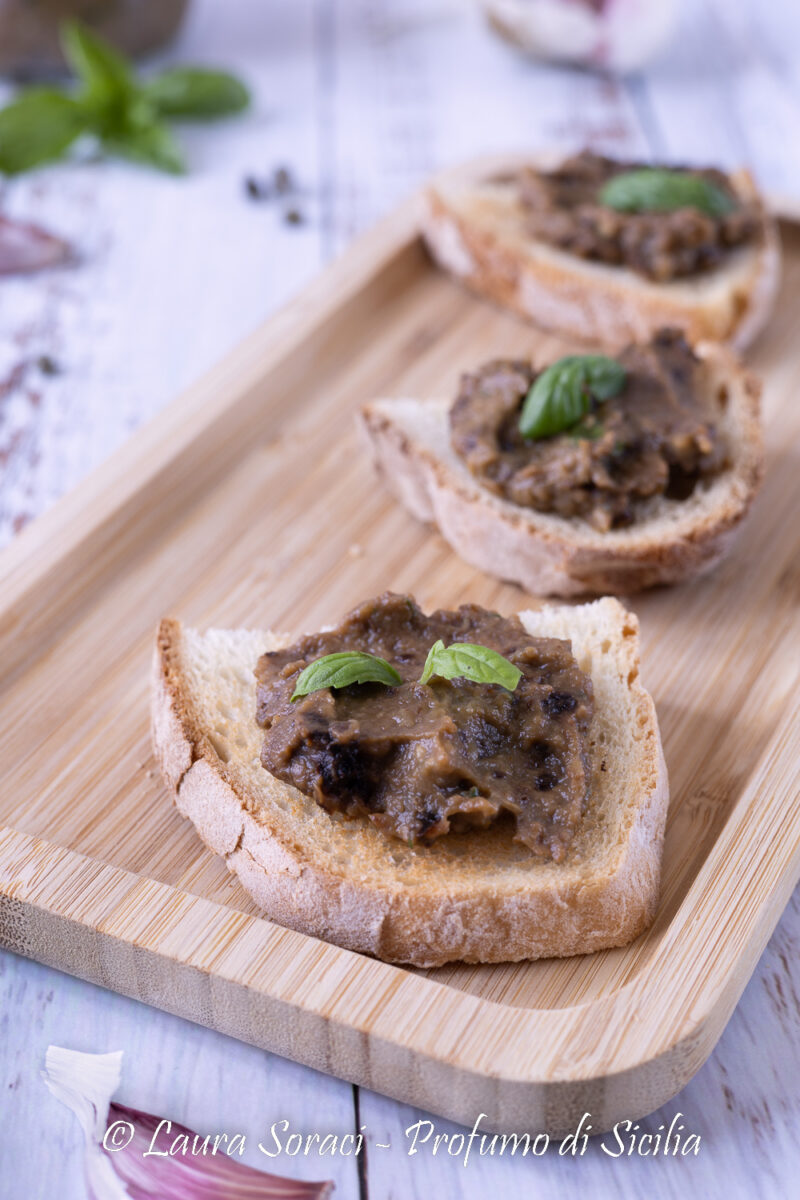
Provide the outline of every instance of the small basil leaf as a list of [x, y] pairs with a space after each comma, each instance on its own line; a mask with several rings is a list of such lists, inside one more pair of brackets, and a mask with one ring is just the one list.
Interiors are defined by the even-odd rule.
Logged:
[[562, 361], [562, 370], [553, 372], [552, 381], [552, 401], [557, 410], [563, 414], [563, 419], [571, 426], [583, 416], [588, 408], [584, 386], [584, 368], [578, 357], [571, 357]]
[[127, 60], [107, 42], [77, 20], [63, 22], [60, 32], [62, 48], [68, 63], [83, 84], [83, 91], [80, 98], [89, 108], [104, 108], [120, 100], [134, 88], [134, 78]]
[[669, 212], [686, 207], [692, 207], [712, 217], [724, 217], [736, 207], [735, 200], [723, 189], [704, 177], [680, 171], [657, 167], [637, 169], [614, 176], [601, 188], [598, 197], [600, 204], [619, 211], [630, 212]]
[[182, 174], [185, 170], [185, 162], [172, 135], [166, 127], [156, 122], [120, 129], [119, 132], [107, 135], [103, 139], [103, 144], [108, 150], [133, 161], [146, 164], [172, 174]]
[[600, 355], [581, 356], [567, 356], [556, 361], [538, 375], [527, 395], [522, 408], [519, 424], [520, 431], [525, 438], [540, 438], [552, 436], [572, 427], [590, 411], [593, 401], [604, 401], [619, 393], [626, 380], [626, 371], [616, 360]]
[[149, 99], [159, 116], [175, 118], [211, 118], [234, 114], [246, 108], [250, 100], [248, 89], [237, 78], [224, 72], [191, 67], [177, 67], [164, 71], [143, 86], [144, 95]]
[[481, 644], [455, 643], [446, 648], [440, 639], [431, 647], [419, 683], [425, 684], [434, 676], [450, 679], [462, 677], [475, 682], [497, 684], [511, 691], [515, 690], [522, 673], [516, 666], [497, 652]]
[[86, 124], [80, 106], [70, 97], [50, 88], [36, 88], [25, 92], [22, 96], [0, 111], [0, 172], [12, 174], [30, 169], [40, 164], [59, 158], [74, 140], [84, 131]]
[[593, 397], [598, 400], [603, 401], [611, 398], [619, 393], [624, 385], [626, 376], [625, 370], [616, 359], [602, 355], [581, 356], [579, 360], [587, 374], [586, 381]]
[[329, 654], [311, 663], [300, 673], [291, 700], [325, 688], [341, 688], [357, 683], [377, 682], [390, 686], [401, 684], [402, 680], [396, 669], [383, 659], [365, 652], [347, 651]]

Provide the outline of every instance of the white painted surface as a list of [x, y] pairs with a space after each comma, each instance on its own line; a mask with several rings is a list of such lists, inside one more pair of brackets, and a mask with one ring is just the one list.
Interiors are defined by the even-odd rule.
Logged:
[[[765, 187], [800, 194], [800, 5], [770, 0], [686, 0], [679, 38], [650, 70], [623, 83], [532, 64], [489, 35], [469, 0], [225, 0], [197, 0], [174, 57], [233, 65], [254, 88], [254, 110], [239, 120], [184, 133], [193, 171], [178, 181], [121, 165], [53, 167], [4, 187], [6, 209], [50, 226], [73, 240], [82, 260], [76, 268], [0, 284], [0, 538], [5, 542], [306, 281], [331, 254], [439, 167], [482, 152], [554, 144], [726, 164], [749, 162]], [[126, 1051], [121, 1100], [213, 1132], [246, 1132], [252, 1164], [307, 1178], [334, 1177], [341, 1197], [360, 1196], [354, 1160], [265, 1159], [255, 1147], [274, 1121], [288, 1119], [295, 1130], [345, 1132], [355, 1125], [354, 1092], [349, 1086], [13, 956], [0, 957], [0, 1198], [84, 1197], [77, 1124], [45, 1091], [37, 1075], [48, 1042], [86, 1049]], [[702, 1135], [700, 1154], [688, 1159], [612, 1159], [594, 1142], [583, 1159], [472, 1159], [467, 1167], [425, 1147], [410, 1158], [404, 1130], [424, 1115], [363, 1091], [357, 1101], [370, 1141], [366, 1171], [369, 1200], [501, 1196], [571, 1197], [783, 1197], [795, 1194], [800, 1128], [800, 905], [791, 903], [711, 1061], [676, 1100], [642, 1124], [651, 1131], [680, 1111], [687, 1129]], [[288, 164], [303, 185], [304, 226], [288, 227], [276, 207], [247, 201], [242, 179]], [[61, 374], [46, 377], [35, 362], [44, 353], [59, 363]]]

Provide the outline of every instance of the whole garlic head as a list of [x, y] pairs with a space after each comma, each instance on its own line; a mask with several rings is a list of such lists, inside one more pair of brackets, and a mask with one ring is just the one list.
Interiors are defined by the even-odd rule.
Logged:
[[482, 6], [497, 31], [532, 55], [546, 59], [618, 72], [638, 70], [668, 42], [675, 27], [678, 7], [676, 0], [481, 0]]

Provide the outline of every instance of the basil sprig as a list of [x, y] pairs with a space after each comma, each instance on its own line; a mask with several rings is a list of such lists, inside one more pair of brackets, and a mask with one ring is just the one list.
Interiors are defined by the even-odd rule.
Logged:
[[344, 651], [326, 655], [310, 663], [299, 675], [291, 700], [325, 688], [341, 688], [357, 683], [376, 682], [391, 686], [402, 683], [401, 677], [394, 667], [380, 657], [358, 651]]
[[523, 436], [531, 439], [549, 437], [569, 429], [590, 411], [594, 402], [602, 402], [619, 393], [624, 385], [626, 377], [625, 369], [614, 359], [600, 355], [565, 356], [552, 364], [537, 376], [525, 399], [520, 417], [519, 428]]
[[8, 174], [15, 174], [61, 157], [86, 128], [85, 113], [75, 99], [53, 88], [37, 87], [27, 91], [18, 99], [0, 112], [0, 170]]
[[600, 190], [598, 198], [601, 205], [623, 212], [669, 212], [686, 207], [692, 207], [712, 217], [723, 217], [733, 210], [735, 202], [728, 193], [711, 181], [701, 176], [661, 167], [644, 167], [619, 174], [611, 178]]
[[92, 135], [105, 150], [172, 173], [181, 173], [186, 166], [165, 120], [214, 118], [239, 112], [249, 104], [249, 92], [239, 80], [223, 72], [192, 67], [170, 68], [147, 80], [138, 80], [129, 61], [108, 43], [77, 21], [68, 21], [60, 27], [63, 52], [80, 85], [73, 93], [52, 87], [27, 89], [0, 112], [0, 173], [15, 174], [62, 157], [81, 135]]
[[419, 683], [426, 684], [434, 676], [450, 679], [462, 677], [475, 682], [497, 684], [511, 691], [515, 690], [522, 674], [519, 668], [497, 652], [481, 644], [455, 643], [446, 648], [442, 640], [437, 640], [429, 651]]

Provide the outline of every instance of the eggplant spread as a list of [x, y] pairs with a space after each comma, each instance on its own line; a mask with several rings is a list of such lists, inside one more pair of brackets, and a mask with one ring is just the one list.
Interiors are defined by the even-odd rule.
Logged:
[[[414, 844], [427, 843], [449, 833], [486, 828], [502, 817], [515, 821], [515, 837], [540, 858], [562, 861], [580, 820], [590, 787], [588, 733], [593, 711], [592, 681], [577, 665], [568, 641], [530, 636], [517, 617], [506, 618], [473, 604], [426, 615], [410, 596], [387, 593], [356, 608], [334, 629], [302, 638], [286, 648], [264, 654], [257, 663], [257, 721], [264, 730], [261, 764], [273, 775], [299, 789], [329, 811], [368, 817], [383, 834]], [[425, 685], [419, 682], [430, 647], [440, 639], [447, 644], [465, 642], [491, 648], [512, 662], [522, 674], [513, 692], [497, 684], [434, 676]], [[362, 651], [382, 657], [394, 667], [403, 681], [394, 687], [372, 682], [324, 688], [291, 701], [300, 672], [319, 657], [341, 651]]]
[[585, 259], [627, 267], [659, 283], [697, 274], [716, 266], [734, 248], [756, 238], [764, 222], [759, 204], [741, 200], [726, 174], [714, 169], [692, 170], [680, 167], [681, 174], [708, 182], [728, 199], [727, 211], [714, 216], [690, 205], [670, 211], [625, 212], [608, 206], [600, 201], [601, 188], [616, 176], [646, 168], [642, 163], [620, 162], [585, 151], [563, 162], [557, 170], [546, 172], [525, 168], [519, 178], [519, 192], [527, 230], [535, 237]]
[[727, 452], [702, 388], [702, 366], [680, 332], [662, 329], [646, 344], [629, 346], [616, 359], [625, 369], [625, 383], [619, 393], [601, 404], [595, 404], [583, 418], [562, 434], [530, 440], [519, 429], [522, 405], [538, 374], [527, 361], [493, 361], [462, 378], [459, 394], [450, 411], [451, 446], [475, 477], [494, 493], [518, 505], [570, 518], [584, 518], [600, 532], [633, 524], [639, 504], [651, 496], [686, 500], [700, 480], [717, 474], [727, 463]]

